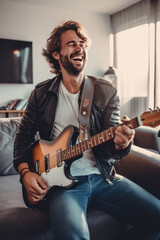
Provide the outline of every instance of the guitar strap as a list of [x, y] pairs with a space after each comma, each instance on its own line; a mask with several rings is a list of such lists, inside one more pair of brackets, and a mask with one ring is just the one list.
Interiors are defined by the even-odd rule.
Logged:
[[84, 82], [84, 84], [81, 96], [81, 100], [79, 116], [79, 140], [80, 142], [88, 138], [89, 134], [89, 121], [91, 109], [93, 99], [94, 87], [94, 83], [92, 78], [87, 76], [86, 75]]

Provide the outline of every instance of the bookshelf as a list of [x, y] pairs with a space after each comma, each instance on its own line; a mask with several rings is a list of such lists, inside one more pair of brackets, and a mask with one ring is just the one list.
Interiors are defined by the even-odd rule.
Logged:
[[24, 110], [0, 110], [0, 118], [2, 114], [3, 115], [7, 118], [11, 116], [9, 115], [12, 115], [12, 118], [14, 114], [17, 118], [18, 115], [18, 117], [22, 117], [24, 114]]

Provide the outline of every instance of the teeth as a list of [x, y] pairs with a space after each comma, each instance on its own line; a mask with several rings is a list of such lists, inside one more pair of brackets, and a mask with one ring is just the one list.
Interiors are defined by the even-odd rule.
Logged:
[[83, 58], [81, 57], [76, 57], [74, 58], [73, 59], [73, 60], [77, 60], [82, 61]]

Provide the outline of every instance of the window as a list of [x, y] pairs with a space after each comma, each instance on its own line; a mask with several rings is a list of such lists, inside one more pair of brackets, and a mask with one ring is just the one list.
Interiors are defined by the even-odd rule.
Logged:
[[132, 118], [141, 114], [149, 108], [155, 108], [156, 106], [160, 106], [160, 98], [158, 92], [158, 88], [160, 91], [160, 23], [158, 15], [160, 11], [160, 1], [151, 1], [147, 0], [138, 3], [118, 13], [111, 16], [111, 20], [113, 29], [113, 45], [114, 51], [113, 60], [114, 66], [118, 71], [118, 77], [117, 86], [121, 104], [121, 116], [126, 115]]

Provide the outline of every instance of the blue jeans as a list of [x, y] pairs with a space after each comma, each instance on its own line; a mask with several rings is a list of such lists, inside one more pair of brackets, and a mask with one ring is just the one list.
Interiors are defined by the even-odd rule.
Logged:
[[60, 189], [52, 191], [49, 198], [49, 213], [54, 236], [56, 240], [89, 240], [90, 238], [86, 217], [88, 205], [92, 205], [93, 207], [101, 209], [105, 211], [121, 221], [127, 222], [131, 227], [129, 232], [121, 239], [148, 240], [155, 240], [160, 239], [160, 200], [156, 198], [134, 183], [124, 177], [117, 174], [112, 186], [107, 182], [104, 179], [101, 175], [94, 174], [87, 176], [82, 176], [78, 177], [79, 181], [78, 185], [73, 188], [67, 189]]

